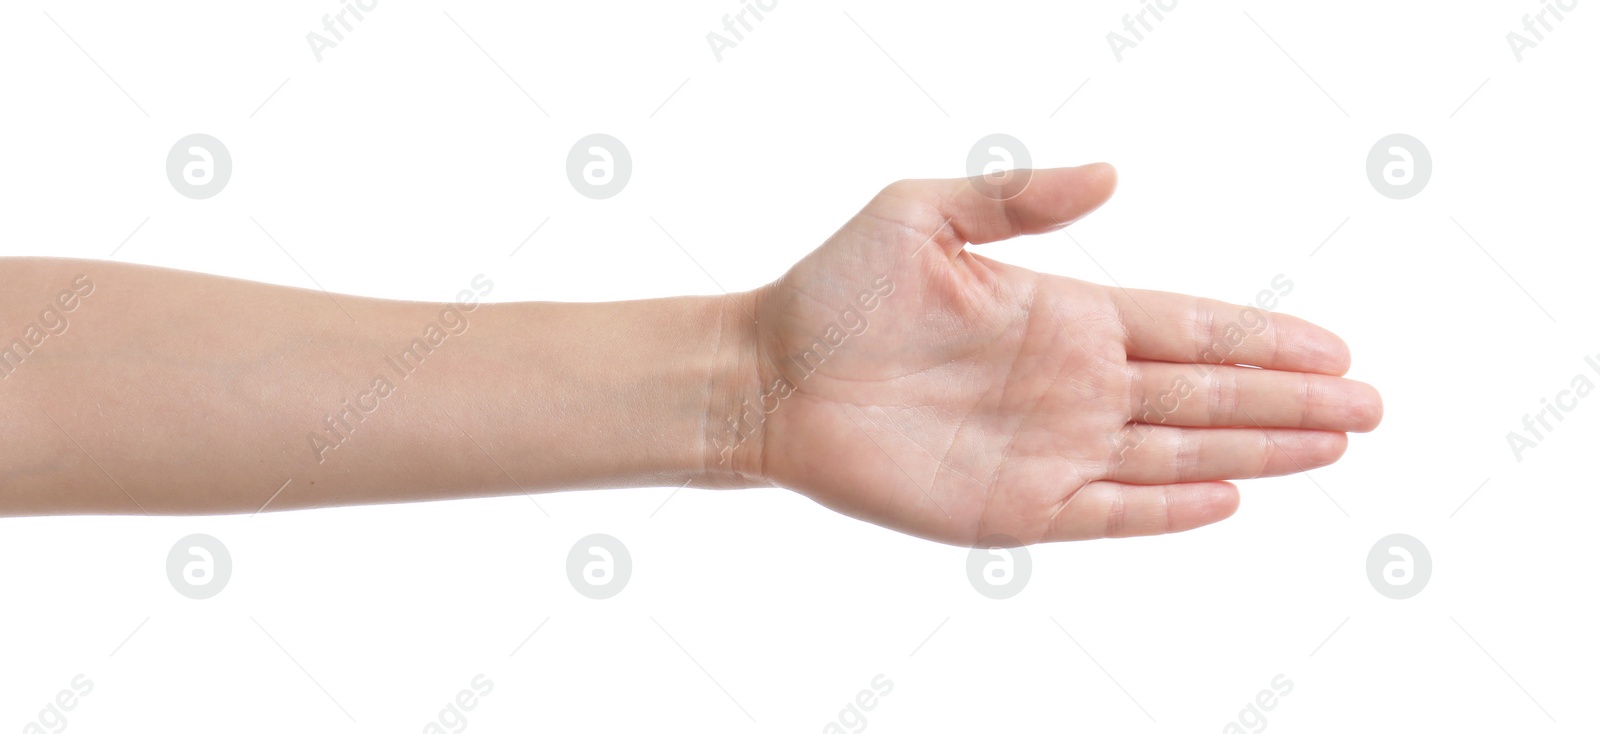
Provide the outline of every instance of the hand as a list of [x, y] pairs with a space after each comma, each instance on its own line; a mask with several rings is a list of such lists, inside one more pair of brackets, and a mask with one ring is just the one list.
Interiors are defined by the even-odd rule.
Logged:
[[1372, 386], [1338, 377], [1349, 368], [1349, 350], [1336, 335], [1297, 318], [1190, 296], [1113, 288], [1009, 266], [975, 254], [965, 246], [1056, 230], [1098, 208], [1115, 188], [1115, 170], [1099, 165], [1035, 171], [1020, 193], [977, 179], [905, 181], [888, 186], [843, 228], [776, 282], [749, 294], [761, 393], [743, 418], [744, 442], [721, 447], [738, 470], [802, 492], [827, 507], [915, 535], [953, 544], [1018, 543], [1157, 534], [1191, 529], [1229, 517], [1238, 506], [1237, 488], [1224, 480], [1279, 475], [1325, 466], [1344, 454], [1347, 431], [1371, 431], [1381, 419], [1381, 400]]

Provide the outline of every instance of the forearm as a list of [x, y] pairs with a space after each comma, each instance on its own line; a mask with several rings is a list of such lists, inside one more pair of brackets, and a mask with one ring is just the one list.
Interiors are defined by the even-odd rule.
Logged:
[[459, 304], [365, 299], [122, 264], [27, 258], [0, 262], [0, 403], [0, 514], [248, 512], [339, 504], [417, 500], [584, 487], [663, 485], [731, 486], [742, 483], [709, 442], [721, 414], [733, 412], [750, 379], [745, 307], [725, 296], [598, 304], [475, 303], [488, 284], [479, 280]]

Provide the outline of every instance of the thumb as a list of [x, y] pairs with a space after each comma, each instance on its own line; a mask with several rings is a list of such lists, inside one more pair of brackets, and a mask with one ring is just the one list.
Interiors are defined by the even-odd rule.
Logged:
[[938, 220], [926, 223], [926, 232], [933, 233], [947, 224], [956, 239], [941, 236], [948, 250], [959, 250], [965, 243], [980, 244], [1055, 230], [1083, 217], [1107, 201], [1116, 187], [1117, 173], [1108, 163], [1095, 163], [1076, 167], [1009, 171], [1001, 183], [988, 176], [956, 179], [902, 181], [894, 185], [894, 198], [921, 201]]

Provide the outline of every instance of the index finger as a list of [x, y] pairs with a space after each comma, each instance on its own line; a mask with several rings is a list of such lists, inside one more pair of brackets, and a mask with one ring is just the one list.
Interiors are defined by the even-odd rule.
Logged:
[[1111, 292], [1127, 337], [1125, 345], [1129, 357], [1165, 362], [1247, 365], [1270, 369], [1337, 375], [1344, 375], [1350, 367], [1349, 347], [1334, 333], [1301, 319], [1251, 306], [1243, 306], [1205, 298], [1155, 291], [1118, 289]]

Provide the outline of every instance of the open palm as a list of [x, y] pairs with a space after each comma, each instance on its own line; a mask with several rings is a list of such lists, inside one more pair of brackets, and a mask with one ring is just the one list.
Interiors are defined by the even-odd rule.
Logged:
[[1338, 377], [1348, 369], [1349, 353], [1339, 337], [1299, 319], [1188, 296], [1112, 288], [1009, 266], [972, 253], [965, 246], [1054, 230], [1092, 211], [1110, 196], [1116, 177], [1109, 165], [1041, 170], [997, 184], [983, 178], [900, 182], [890, 186], [831, 238], [779, 280], [754, 293], [761, 396], [760, 440], [751, 448], [759, 474], [842, 512], [920, 536], [962, 545], [1016, 543], [1164, 533], [1192, 529], [1230, 516], [1238, 504], [1237, 488], [1224, 480], [1283, 474], [1330, 464], [1344, 452], [1347, 432], [1372, 430], [1381, 416], [1381, 401], [1371, 386]]

